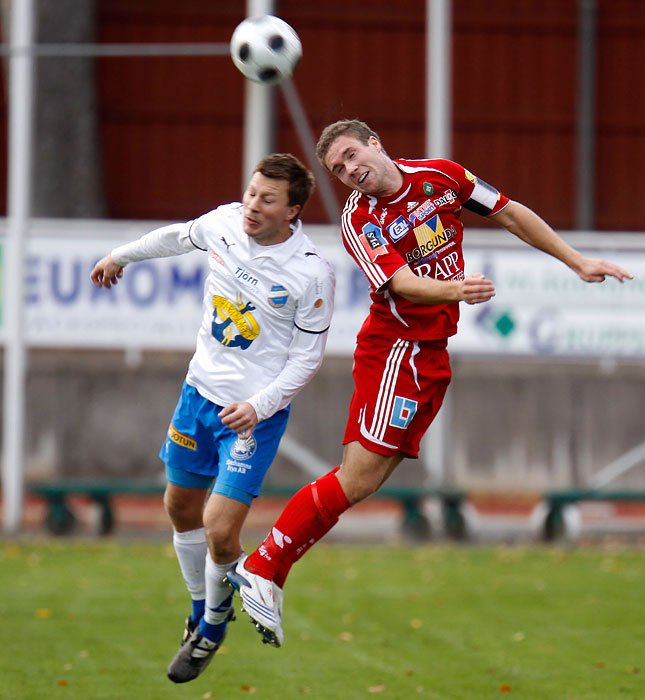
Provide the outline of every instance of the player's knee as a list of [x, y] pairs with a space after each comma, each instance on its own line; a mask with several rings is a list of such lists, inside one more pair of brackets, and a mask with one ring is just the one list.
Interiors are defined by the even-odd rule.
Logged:
[[239, 551], [239, 538], [236, 533], [231, 528], [220, 522], [205, 523], [206, 536], [213, 558], [217, 561], [230, 561], [238, 555]]
[[202, 511], [201, 507], [196, 507], [195, 503], [192, 499], [182, 498], [176, 494], [170, 494], [167, 490], [164, 496], [164, 507], [174, 527], [180, 531], [186, 531], [203, 527], [202, 516]]

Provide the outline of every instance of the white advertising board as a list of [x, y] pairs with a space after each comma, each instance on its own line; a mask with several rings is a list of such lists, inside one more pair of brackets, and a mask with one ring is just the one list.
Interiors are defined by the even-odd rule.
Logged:
[[[634, 280], [621, 284], [610, 278], [602, 284], [585, 284], [563, 264], [526, 246], [480, 247], [470, 245], [465, 248], [467, 272], [482, 272], [496, 283], [497, 295], [490, 303], [473, 306], [462, 304], [459, 334], [449, 341], [452, 354], [529, 356], [534, 355], [581, 358], [612, 357], [645, 358], [645, 250], [584, 250], [586, 254], [610, 259], [636, 275]], [[125, 348], [192, 350], [200, 321], [204, 278], [207, 272], [206, 256], [198, 251], [182, 256], [128, 265], [122, 280], [112, 290], [94, 288], [88, 277], [95, 261], [125, 239], [76, 236], [68, 238], [48, 235], [26, 238], [25, 307], [25, 329], [28, 345], [44, 347]], [[335, 236], [326, 236], [316, 241], [337, 272], [336, 308], [327, 348], [329, 354], [344, 355], [353, 353], [355, 336], [369, 309], [367, 282]]]

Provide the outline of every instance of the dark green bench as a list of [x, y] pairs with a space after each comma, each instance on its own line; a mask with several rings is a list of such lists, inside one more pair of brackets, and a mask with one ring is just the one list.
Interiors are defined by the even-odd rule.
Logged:
[[[443, 523], [446, 534], [453, 539], [465, 539], [467, 532], [462, 506], [466, 498], [466, 492], [457, 489], [386, 485], [369, 498], [378, 498], [398, 501], [402, 508], [402, 530], [408, 537], [418, 540], [427, 539], [430, 535], [430, 524], [423, 511], [423, 501], [429, 498], [436, 498], [441, 501]], [[265, 483], [262, 488], [262, 495], [292, 496], [301, 486], [295, 486]]]
[[99, 508], [98, 533], [104, 535], [112, 533], [115, 523], [111, 500], [113, 496], [118, 494], [139, 495], [162, 495], [165, 489], [165, 484], [158, 483], [128, 482], [94, 482], [71, 481], [51, 483], [34, 483], [29, 486], [31, 492], [46, 499], [48, 507], [45, 523], [48, 530], [52, 533], [58, 535], [70, 534], [75, 529], [78, 519], [69, 506], [68, 499], [69, 495], [81, 495], [91, 498]]
[[[31, 492], [46, 499], [48, 507], [45, 523], [48, 530], [53, 534], [62, 535], [72, 533], [78, 521], [68, 502], [69, 495], [81, 495], [91, 498], [99, 508], [98, 533], [104, 535], [113, 532], [115, 522], [111, 501], [116, 494], [133, 495], [162, 495], [165, 488], [165, 484], [134, 482], [93, 482], [72, 481], [52, 483], [35, 483], [30, 485]], [[455, 539], [463, 539], [467, 536], [465, 520], [461, 509], [466, 495], [460, 490], [386, 486], [371, 497], [397, 500], [402, 506], [402, 530], [408, 536], [415, 539], [427, 539], [430, 535], [430, 525], [422, 507], [425, 498], [437, 498], [441, 501], [444, 527], [447, 535]], [[297, 491], [301, 485], [269, 484], [262, 487], [262, 495], [289, 497]]]
[[544, 523], [543, 534], [544, 539], [548, 541], [556, 540], [565, 534], [566, 528], [563, 512], [566, 506], [586, 501], [645, 501], [645, 491], [629, 490], [583, 489], [564, 489], [551, 491], [544, 494], [544, 501], [546, 505], [546, 515]]

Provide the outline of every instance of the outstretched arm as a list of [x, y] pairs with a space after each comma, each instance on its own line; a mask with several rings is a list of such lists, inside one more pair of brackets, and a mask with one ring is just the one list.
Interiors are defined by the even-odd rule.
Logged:
[[622, 283], [626, 279], [633, 279], [632, 275], [615, 264], [599, 259], [585, 257], [565, 242], [548, 224], [529, 208], [512, 200], [503, 210], [489, 217], [494, 221], [530, 245], [560, 260], [574, 271], [583, 280], [587, 282], [603, 282], [606, 276], [614, 277]]
[[136, 240], [118, 247], [98, 262], [90, 274], [91, 280], [95, 286], [109, 288], [123, 276], [123, 268], [129, 263], [147, 259], [180, 255], [197, 249], [189, 235], [191, 222], [168, 225], [154, 230]]

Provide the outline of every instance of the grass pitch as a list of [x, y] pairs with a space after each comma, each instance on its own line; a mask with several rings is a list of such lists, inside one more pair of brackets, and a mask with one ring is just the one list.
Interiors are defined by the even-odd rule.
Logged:
[[186, 685], [174, 685], [165, 678], [166, 667], [175, 652], [189, 605], [170, 544], [59, 540], [34, 543], [0, 541], [0, 697], [4, 699], [127, 700], [188, 699], [319, 700], [384, 699], [485, 700], [502, 697], [530, 700], [645, 700], [645, 556], [637, 550], [526, 548], [476, 548], [433, 545], [396, 548], [318, 545], [293, 569], [285, 594], [285, 645], [279, 650], [263, 644], [243, 613], [231, 624], [225, 644], [202, 676]]

